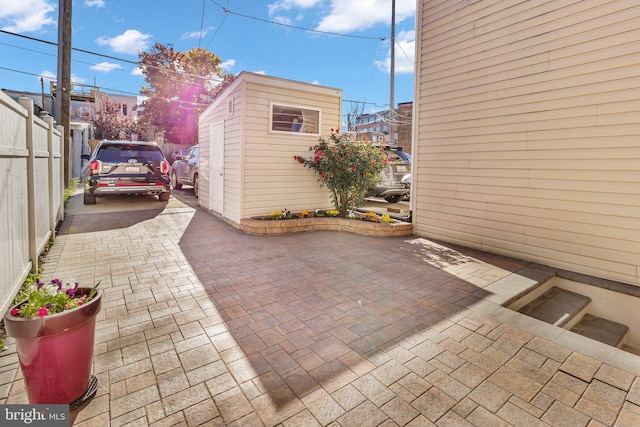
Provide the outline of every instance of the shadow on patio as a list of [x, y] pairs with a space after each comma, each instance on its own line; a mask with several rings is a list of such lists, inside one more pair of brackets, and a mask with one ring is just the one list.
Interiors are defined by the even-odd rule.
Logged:
[[[243, 398], [231, 394], [237, 383], [267, 426], [276, 424], [300, 411], [303, 399], [307, 405], [311, 393], [321, 388], [328, 393], [349, 389], [351, 383], [368, 392], [372, 400], [388, 386], [411, 371], [420, 372], [424, 376], [434, 369], [427, 361], [442, 353], [439, 363], [456, 367], [456, 354], [447, 350], [456, 344], [451, 338], [437, 337], [440, 331], [456, 325], [449, 320], [487, 294], [481, 287], [461, 278], [466, 268], [474, 271], [469, 277], [478, 277], [482, 254], [472, 250], [445, 247], [413, 236], [398, 238], [373, 238], [338, 232], [319, 232], [279, 236], [248, 236], [199, 209], [183, 233], [179, 245], [191, 268], [205, 288], [219, 315], [205, 328], [232, 376], [221, 375], [216, 387], [234, 407], [234, 420], [253, 409], [249, 406], [242, 408]], [[492, 263], [488, 282], [496, 280], [496, 261], [505, 276], [522, 268], [526, 263], [490, 255]], [[424, 339], [430, 331], [438, 345]]]

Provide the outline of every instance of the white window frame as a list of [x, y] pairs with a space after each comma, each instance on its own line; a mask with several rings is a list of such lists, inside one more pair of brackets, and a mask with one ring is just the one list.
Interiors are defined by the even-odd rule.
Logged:
[[[269, 133], [293, 135], [320, 136], [322, 124], [322, 112], [321, 108], [275, 102], [271, 102], [269, 108]], [[318, 121], [317, 126], [317, 132], [313, 132], [308, 129], [305, 130], [303, 127], [301, 131], [286, 130], [282, 129], [274, 129], [274, 107], [279, 107], [287, 109], [298, 110], [305, 110], [311, 112], [317, 112]], [[302, 126], [305, 126], [304, 120]]]

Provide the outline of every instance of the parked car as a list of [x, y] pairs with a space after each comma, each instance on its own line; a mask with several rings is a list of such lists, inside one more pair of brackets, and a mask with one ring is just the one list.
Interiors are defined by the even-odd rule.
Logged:
[[84, 154], [80, 158], [90, 161], [82, 169], [82, 176], [84, 184], [84, 204], [95, 204], [97, 198], [112, 195], [157, 195], [160, 201], [168, 201], [170, 197], [169, 164], [159, 146], [154, 142], [102, 140], [96, 147], [92, 155]]
[[188, 185], [192, 186], [196, 197], [198, 197], [198, 185], [199, 173], [198, 169], [199, 165], [199, 150], [198, 145], [194, 145], [183, 155], [176, 155], [175, 160], [171, 166], [170, 173], [171, 184], [174, 189], [181, 189], [183, 185]]
[[[410, 190], [412, 181], [412, 176], [411, 172], [407, 174], [401, 179], [401, 182], [404, 186]], [[407, 194], [404, 198], [403, 196], [403, 200], [410, 200], [410, 194]]]
[[374, 197], [383, 198], [390, 203], [395, 203], [410, 195], [410, 189], [401, 182], [402, 178], [411, 171], [411, 157], [403, 151], [401, 147], [388, 147], [384, 149], [386, 154], [391, 160], [391, 163], [382, 170], [381, 175], [381, 181], [375, 186], [367, 190], [365, 194], [365, 198]]
[[170, 154], [167, 157], [170, 164], [171, 166], [175, 160], [177, 156], [183, 156], [187, 153], [188, 149], [179, 149], [179, 150]]

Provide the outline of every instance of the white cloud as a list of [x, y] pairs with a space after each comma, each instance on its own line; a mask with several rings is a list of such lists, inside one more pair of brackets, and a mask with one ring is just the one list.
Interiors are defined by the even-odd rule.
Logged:
[[223, 70], [227, 71], [234, 67], [236, 63], [236, 61], [235, 59], [231, 59], [221, 63], [220, 66]]
[[275, 16], [273, 19], [274, 22], [285, 25], [292, 25], [293, 23], [293, 22], [290, 18], [282, 16]]
[[[278, 0], [268, 6], [271, 19], [279, 23], [290, 25], [294, 22], [301, 20], [303, 16], [299, 15], [294, 18], [284, 16], [287, 11], [304, 10], [308, 13], [317, 12], [322, 16], [320, 21], [315, 30], [330, 32], [345, 33], [370, 28], [380, 24], [391, 24], [391, 2], [387, 0], [331, 0], [328, 10], [324, 11], [325, 7], [322, 0]], [[415, 0], [396, 0], [396, 24], [415, 15], [416, 5]]]
[[[415, 56], [415, 31], [402, 31], [396, 35], [395, 58], [395, 67], [394, 72], [397, 74], [409, 74], [414, 72]], [[381, 70], [388, 72], [390, 72], [390, 65], [391, 61], [390, 56], [390, 49], [384, 61], [375, 61], [375, 65]]]
[[184, 33], [181, 37], [182, 40], [189, 39], [198, 39], [202, 37], [204, 37], [214, 28], [210, 27], [201, 31], [197, 31]]
[[136, 30], [129, 29], [122, 34], [111, 38], [104, 36], [99, 37], [96, 41], [97, 44], [103, 46], [108, 46], [115, 52], [130, 54], [137, 54], [141, 51], [145, 50], [149, 45], [148, 39], [152, 38], [150, 34], [144, 34]]
[[57, 1], [39, 0], [0, 0], [0, 24], [3, 30], [17, 33], [26, 32], [35, 32], [41, 30], [44, 26], [55, 24], [58, 19], [52, 14], [56, 9]]
[[48, 70], [43, 70], [39, 75], [38, 80], [39, 80], [41, 76], [45, 81], [56, 81], [56, 73], [52, 72]]
[[100, 8], [105, 7], [105, 3], [104, 0], [85, 0], [84, 3], [85, 6], [90, 7], [95, 7]]
[[107, 73], [113, 71], [113, 70], [122, 69], [122, 66], [118, 64], [112, 63], [106, 61], [92, 66], [89, 68], [96, 71], [104, 72]]
[[134, 76], [142, 76], [144, 75], [143, 71], [141, 67], [134, 67], [131, 72], [130, 74]]
[[[321, 21], [316, 29], [320, 31], [334, 32], [338, 32], [342, 33], [369, 28], [381, 23], [391, 23], [391, 3], [387, 0], [332, 0], [331, 5], [331, 10]], [[396, 0], [396, 23], [415, 15], [416, 4], [415, 0]]]
[[263, 70], [259, 70], [261, 71], [253, 71], [253, 73], [263, 75], [267, 75], [267, 72]]
[[78, 76], [74, 74], [71, 74], [70, 78], [73, 85], [81, 85], [86, 83], [86, 79]]
[[280, 10], [303, 9], [307, 9], [315, 6], [321, 3], [322, 0], [280, 0], [269, 5], [269, 14], [272, 15]]
[[412, 31], [401, 31], [396, 38], [396, 45], [395, 54], [396, 58], [395, 69], [397, 73], [413, 73], [415, 64], [415, 31], [411, 30]]
[[[38, 81], [41, 77], [47, 82], [51, 81], [56, 82], [57, 80], [57, 74], [48, 70], [43, 70], [43, 71], [39, 73]], [[71, 74], [70, 78], [72, 83], [72, 85], [78, 85], [86, 83], [86, 79], [78, 76], [74, 74]]]

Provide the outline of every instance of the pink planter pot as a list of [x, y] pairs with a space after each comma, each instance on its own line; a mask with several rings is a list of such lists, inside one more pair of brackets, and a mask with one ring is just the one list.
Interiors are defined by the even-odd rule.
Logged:
[[[10, 308], [4, 316], [4, 323], [7, 334], [15, 339], [17, 352], [24, 378], [29, 404], [70, 404], [83, 396], [89, 387], [93, 354], [96, 316], [101, 308], [102, 291], [99, 290], [91, 301], [75, 309], [56, 314], [29, 319], [12, 316]], [[78, 292], [88, 294], [91, 288], [79, 288]]]

